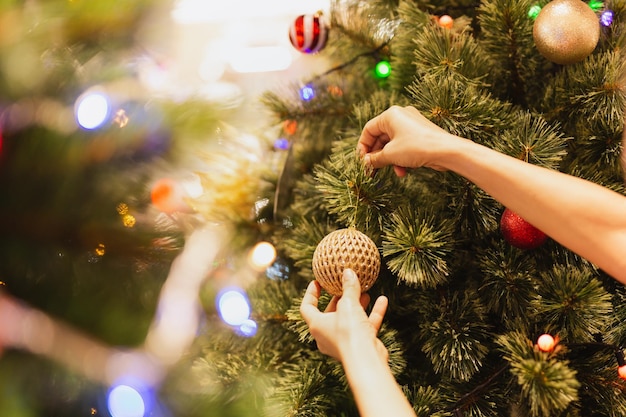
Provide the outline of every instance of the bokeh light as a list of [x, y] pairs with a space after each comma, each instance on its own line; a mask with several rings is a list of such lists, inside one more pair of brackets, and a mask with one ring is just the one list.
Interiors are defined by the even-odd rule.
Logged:
[[285, 150], [289, 149], [289, 143], [288, 139], [284, 138], [278, 138], [274, 143], [274, 148], [278, 150]]
[[296, 133], [297, 127], [298, 125], [296, 120], [288, 119], [283, 122], [283, 129], [285, 133], [289, 135], [293, 135]]
[[377, 78], [386, 78], [390, 76], [391, 72], [391, 66], [389, 62], [385, 60], [378, 62], [375, 68], [375, 73]]
[[110, 390], [107, 403], [109, 411], [112, 417], [143, 417], [146, 410], [146, 405], [140, 393], [134, 388], [128, 385], [117, 385]]
[[172, 213], [178, 211], [186, 211], [190, 208], [185, 201], [186, 195], [184, 188], [176, 181], [169, 178], [163, 178], [156, 181], [153, 185], [151, 191], [151, 200], [154, 206], [164, 213]]
[[315, 96], [315, 91], [312, 86], [308, 85], [304, 85], [300, 90], [300, 96], [303, 101], [308, 101], [312, 100]]
[[230, 288], [225, 290], [224, 290], [218, 295], [217, 302], [218, 311], [223, 321], [232, 326], [240, 326], [250, 318], [251, 309], [247, 297], [241, 289], [237, 288]]
[[252, 267], [259, 270], [264, 270], [272, 264], [276, 258], [276, 250], [273, 244], [269, 242], [258, 242], [252, 249], [249, 254], [249, 262]]
[[611, 25], [613, 22], [614, 16], [614, 12], [611, 10], [606, 10], [601, 14], [600, 18], [600, 22], [603, 26], [607, 27]]
[[89, 130], [97, 129], [99, 127], [107, 120], [110, 112], [110, 106], [108, 98], [104, 94], [97, 92], [88, 92], [78, 98], [75, 104], [75, 115], [77, 123], [83, 128]]
[[255, 335], [257, 331], [257, 324], [254, 320], [248, 319], [243, 322], [239, 327], [239, 331], [242, 335], [247, 337], [251, 337]]
[[604, 7], [604, 2], [601, 0], [590, 0], [588, 3], [589, 7], [595, 12], [599, 11], [600, 10]]
[[528, 17], [534, 20], [536, 19], [539, 14], [541, 10], [541, 6], [537, 5], [533, 5], [529, 10], [528, 13]]

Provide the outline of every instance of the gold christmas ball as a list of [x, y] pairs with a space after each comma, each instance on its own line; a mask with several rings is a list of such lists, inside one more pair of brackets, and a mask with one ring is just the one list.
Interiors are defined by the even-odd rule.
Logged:
[[541, 9], [534, 23], [533, 30], [533, 36], [537, 48], [544, 57], [557, 64], [571, 64], [581, 61], [592, 53], [597, 45], [600, 35], [600, 28], [599, 19], [589, 5], [581, 0], [553, 0]]
[[315, 249], [313, 256], [312, 268], [315, 278], [326, 291], [332, 295], [339, 296], [343, 293], [342, 278], [344, 269], [349, 268], [355, 272], [359, 279], [362, 291], [367, 291], [374, 283], [378, 277], [380, 269], [380, 254], [375, 244], [368, 236], [354, 228], [338, 229], [324, 237]]

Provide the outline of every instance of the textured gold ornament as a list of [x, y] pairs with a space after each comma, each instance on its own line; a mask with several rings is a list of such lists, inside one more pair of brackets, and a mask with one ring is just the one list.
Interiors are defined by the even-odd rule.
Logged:
[[542, 8], [534, 23], [533, 30], [533, 35], [537, 49], [547, 59], [558, 64], [571, 64], [581, 61], [591, 54], [597, 45], [600, 35], [600, 28], [599, 19], [588, 4], [580, 0], [553, 0]]
[[362, 291], [367, 291], [374, 283], [378, 277], [380, 269], [380, 254], [375, 244], [368, 236], [354, 228], [340, 229], [330, 233], [321, 240], [314, 252], [312, 265], [313, 273], [316, 279], [325, 290], [332, 295], [339, 296], [343, 293], [342, 278], [344, 269], [349, 268], [355, 272], [359, 279]]

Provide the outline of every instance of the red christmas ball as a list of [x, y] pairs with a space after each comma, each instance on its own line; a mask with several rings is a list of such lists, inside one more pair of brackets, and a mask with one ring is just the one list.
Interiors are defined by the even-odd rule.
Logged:
[[306, 53], [314, 53], [319, 51], [324, 48], [328, 37], [328, 28], [321, 14], [299, 15], [291, 25], [289, 31], [289, 37], [292, 44], [298, 51]]
[[521, 217], [507, 208], [506, 208], [502, 215], [500, 223], [500, 230], [505, 240], [511, 245], [518, 248], [527, 250], [536, 248], [542, 245], [547, 239], [547, 235], [529, 223]]
[[625, 380], [626, 380], [626, 365], [621, 365], [623, 366], [618, 367], [618, 373], [619, 377]]

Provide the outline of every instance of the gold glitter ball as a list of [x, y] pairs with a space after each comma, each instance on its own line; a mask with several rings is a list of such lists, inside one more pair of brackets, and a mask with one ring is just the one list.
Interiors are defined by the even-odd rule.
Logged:
[[353, 270], [359, 278], [362, 292], [368, 291], [377, 279], [380, 269], [380, 254], [375, 244], [368, 236], [354, 228], [335, 230], [323, 238], [315, 249], [313, 256], [312, 268], [315, 278], [326, 291], [332, 295], [339, 296], [343, 293], [342, 278], [344, 269], [349, 268]]
[[588, 4], [580, 0], [553, 0], [542, 8], [534, 23], [533, 30], [533, 36], [537, 48], [544, 57], [557, 64], [572, 64], [581, 61], [591, 54], [598, 44], [600, 33], [600, 26], [599, 19]]

